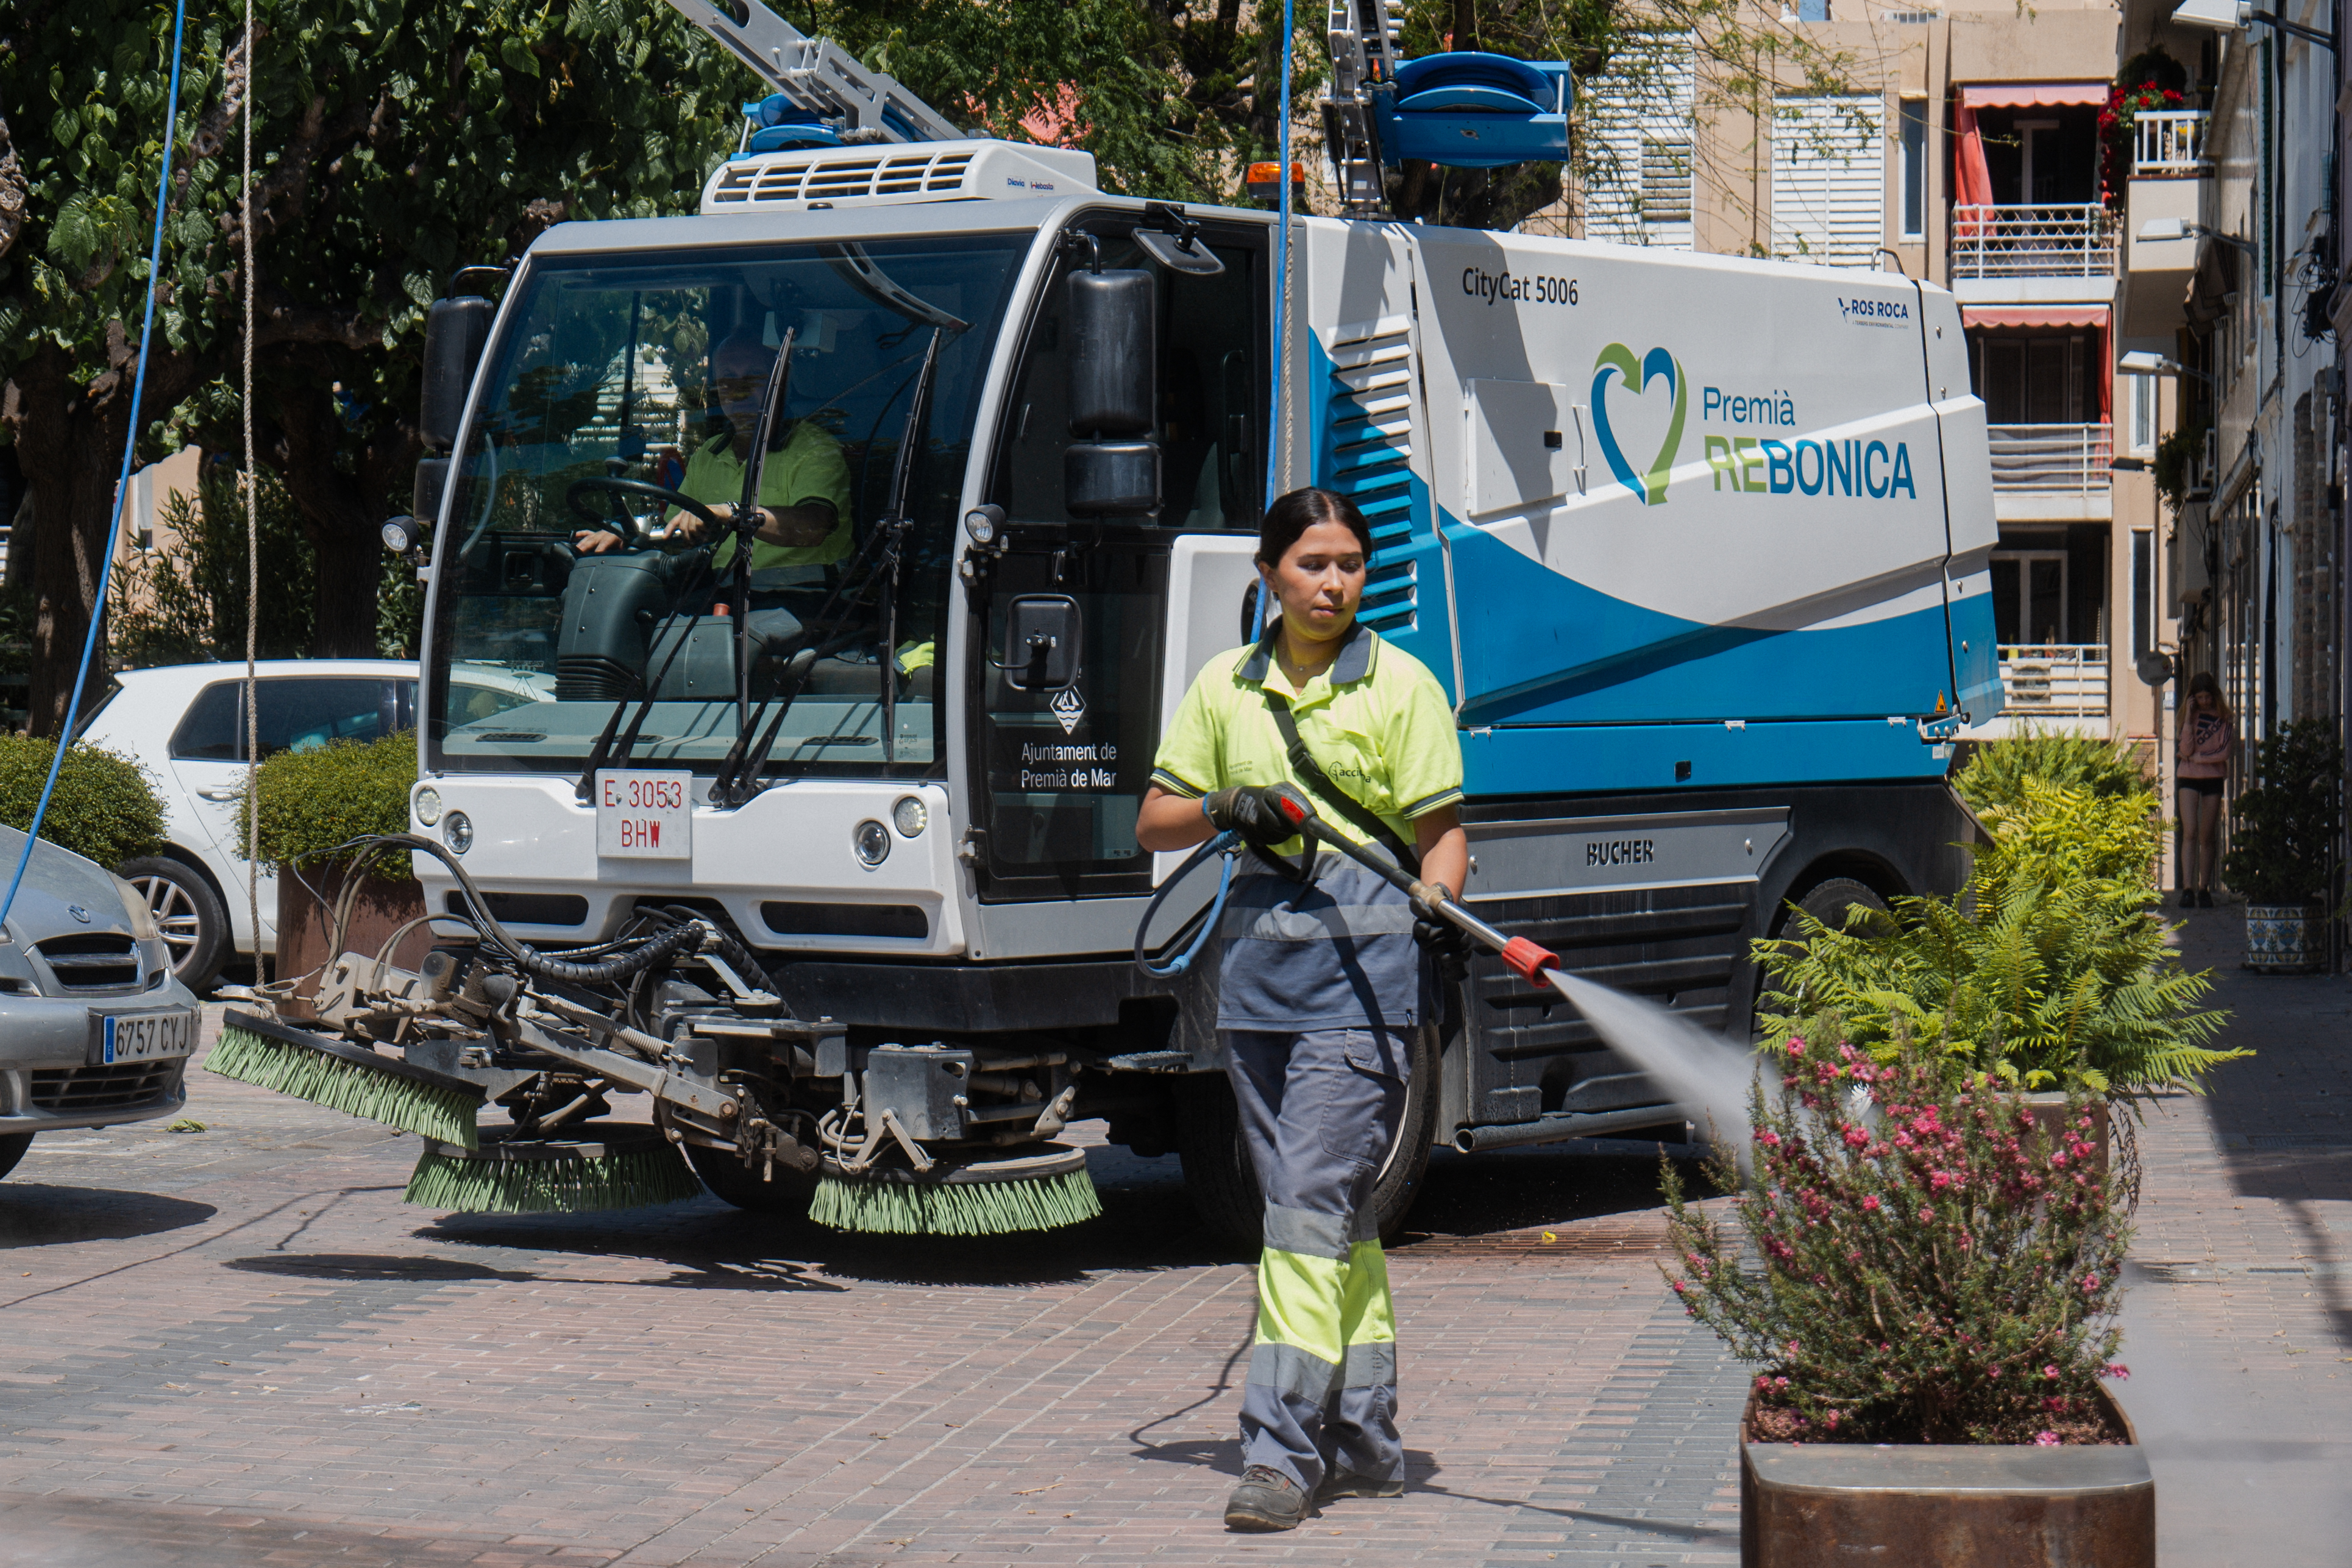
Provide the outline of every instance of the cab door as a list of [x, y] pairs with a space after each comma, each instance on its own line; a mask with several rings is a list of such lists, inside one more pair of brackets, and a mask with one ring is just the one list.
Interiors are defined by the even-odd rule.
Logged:
[[1065, 253], [1038, 298], [993, 457], [989, 499], [1004, 509], [1003, 548], [973, 581], [970, 670], [976, 872], [983, 903], [1147, 894], [1153, 861], [1135, 841], [1134, 824], [1158, 743], [1171, 545], [1180, 532], [1255, 531], [1264, 498], [1267, 309], [1263, 229], [1204, 225], [1203, 240], [1224, 267], [1213, 277], [1172, 270], [1152, 261], [1132, 238], [1132, 214], [1083, 216], [1075, 225], [1100, 238], [1105, 269], [1147, 269], [1153, 275], [1157, 319], [1154, 441], [1160, 454], [1160, 507], [1155, 515], [1076, 519], [1064, 507], [1064, 455], [1075, 438], [1067, 426], [1067, 275], [1090, 264], [1079, 252]]

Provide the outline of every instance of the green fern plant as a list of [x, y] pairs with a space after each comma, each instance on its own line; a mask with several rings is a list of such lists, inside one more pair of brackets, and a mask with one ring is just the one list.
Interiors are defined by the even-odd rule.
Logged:
[[2211, 1047], [2228, 1015], [2200, 1005], [2212, 988], [2209, 972], [2184, 972], [2154, 912], [2159, 898], [2152, 879], [2163, 828], [2141, 794], [2104, 795], [2027, 777], [2019, 781], [2017, 803], [1984, 809], [1991, 842], [1970, 846], [1974, 869], [1958, 895], [1898, 898], [1889, 920], [1854, 910], [1841, 931], [1799, 911], [1791, 940], [1757, 943], [1754, 954], [1769, 982], [1759, 1013], [1768, 1041], [1780, 1047], [1825, 1010], [1842, 1017], [1853, 1043], [1885, 1062], [1895, 1060], [1906, 1038], [1941, 1056], [1955, 1071], [1983, 1072], [2026, 1090], [2078, 1082], [2093, 1092], [2129, 1099], [2176, 1087], [2193, 1089], [2219, 1064], [2249, 1052]]
[[2129, 743], [2064, 732], [2040, 730], [2029, 725], [2010, 737], [1981, 746], [1953, 779], [1954, 789], [1979, 813], [1997, 808], [2016, 809], [2022, 801], [2025, 782], [2032, 779], [2105, 797], [2144, 796], [2152, 803], [2154, 788], [2137, 752]]

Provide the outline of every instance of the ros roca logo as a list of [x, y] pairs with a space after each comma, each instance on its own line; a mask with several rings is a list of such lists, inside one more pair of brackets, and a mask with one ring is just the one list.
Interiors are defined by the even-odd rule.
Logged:
[[[1649, 505], [1663, 504], [1684, 428], [1687, 402], [1685, 379], [1679, 362], [1663, 347], [1654, 347], [1639, 358], [1622, 343], [1611, 343], [1597, 356], [1591, 399], [1597, 437], [1614, 476]], [[1621, 380], [1625, 391], [1635, 396], [1646, 396], [1650, 384], [1662, 380], [1672, 408], [1664, 438], [1646, 468], [1638, 472], [1628, 459], [1612, 428], [1608, 395], [1612, 376]]]

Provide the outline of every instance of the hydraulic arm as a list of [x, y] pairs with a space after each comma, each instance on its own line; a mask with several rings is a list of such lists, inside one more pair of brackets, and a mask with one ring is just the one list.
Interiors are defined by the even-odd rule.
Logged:
[[828, 39], [809, 37], [756, 0], [667, 0], [672, 7], [726, 47], [748, 68], [802, 109], [821, 116], [849, 142], [903, 142], [960, 140], [966, 134], [890, 77], [869, 69]]

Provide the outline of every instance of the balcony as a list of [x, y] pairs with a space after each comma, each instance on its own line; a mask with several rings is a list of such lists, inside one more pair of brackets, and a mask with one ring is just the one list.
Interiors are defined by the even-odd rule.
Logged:
[[[2017, 721], [2105, 719], [2108, 710], [2108, 648], [2100, 644], [2041, 644], [2000, 646], [2000, 669], [2006, 697], [2000, 719]], [[2071, 723], [2059, 727], [2081, 727]]]
[[2110, 214], [2098, 204], [2050, 205], [1957, 205], [1952, 209], [1951, 276], [1955, 280], [1999, 280], [2041, 278], [2113, 279], [2116, 261], [2116, 234]]
[[2134, 176], [2160, 178], [2195, 176], [2207, 167], [2204, 152], [2208, 110], [2142, 110], [2134, 120], [2135, 148], [2132, 172]]

